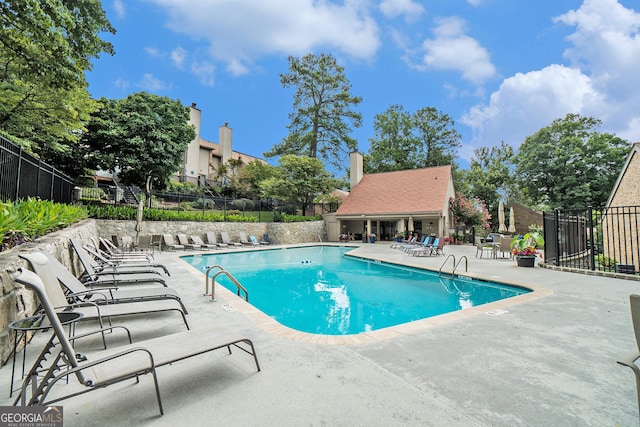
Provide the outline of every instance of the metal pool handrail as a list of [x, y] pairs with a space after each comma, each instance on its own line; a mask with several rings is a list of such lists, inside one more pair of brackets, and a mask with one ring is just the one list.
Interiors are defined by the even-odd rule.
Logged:
[[212, 277], [211, 297], [210, 301], [215, 301], [215, 281], [218, 275], [224, 274], [236, 285], [237, 289], [237, 295], [241, 297], [241, 291], [244, 292], [244, 299], [248, 302], [249, 297], [248, 292], [238, 281], [232, 274], [219, 265], [215, 265], [208, 268], [205, 275], [206, 276], [205, 283], [206, 287], [205, 294], [206, 296], [208, 294], [209, 284], [209, 272], [214, 269], [219, 269], [220, 271], [216, 272]]
[[457, 268], [460, 263], [464, 258], [465, 262], [465, 272], [468, 272], [468, 260], [467, 256], [463, 255], [459, 260], [457, 264], [456, 263], [452, 272], [452, 275], [454, 275]]
[[451, 254], [447, 256], [447, 257], [441, 266], [439, 270], [439, 272], [438, 276], [440, 276], [442, 272], [442, 270], [449, 259], [451, 258], [453, 259], [453, 263], [454, 269], [455, 271], [456, 260], [455, 255]]

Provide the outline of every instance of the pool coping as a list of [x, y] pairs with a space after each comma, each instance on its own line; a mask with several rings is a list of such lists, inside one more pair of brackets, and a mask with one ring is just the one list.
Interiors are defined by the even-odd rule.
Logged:
[[[467, 278], [492, 282], [532, 290], [530, 292], [501, 300], [397, 325], [357, 334], [341, 335], [333, 335], [315, 334], [299, 331], [283, 325], [226, 288], [222, 286], [217, 286], [215, 291], [216, 299], [220, 298], [227, 302], [232, 309], [239, 312], [263, 330], [278, 336], [295, 341], [317, 344], [334, 345], [348, 345], [363, 344], [383, 341], [423, 331], [427, 329], [472, 318], [482, 314], [494, 316], [507, 313], [507, 308], [542, 298], [554, 294], [550, 289], [528, 283], [497, 279], [473, 273], [465, 272], [463, 276]], [[361, 248], [357, 245], [353, 245], [355, 249], [345, 254], [363, 259], [400, 266], [438, 272], [428, 267], [394, 261], [385, 260], [370, 254], [352, 253]], [[353, 246], [347, 244], [315, 243], [299, 245], [283, 245], [274, 247], [250, 248], [242, 248], [244, 252], [249, 251], [283, 249], [310, 246]], [[190, 255], [177, 256], [181, 263], [186, 266], [188, 271], [203, 282], [203, 272], [184, 261], [181, 257]], [[210, 253], [237, 253], [241, 250], [225, 250]]]

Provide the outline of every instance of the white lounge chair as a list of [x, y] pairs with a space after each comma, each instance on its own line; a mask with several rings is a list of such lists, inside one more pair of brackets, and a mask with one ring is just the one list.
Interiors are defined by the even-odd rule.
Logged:
[[[260, 368], [253, 342], [247, 338], [238, 338], [232, 331], [204, 328], [165, 336], [94, 353], [86, 356], [74, 350], [73, 343], [81, 336], [73, 336], [73, 341], [68, 338], [48, 296], [42, 281], [36, 274], [27, 270], [20, 270], [21, 274], [17, 277], [16, 281], [35, 291], [54, 332], [50, 341], [46, 344], [35, 363], [26, 376], [14, 405], [49, 405], [91, 391], [98, 390], [123, 381], [132, 380], [139, 384], [141, 376], [152, 374], [160, 414], [164, 414], [156, 369], [189, 358], [219, 349], [226, 348], [230, 354], [235, 347], [252, 356], [257, 370]], [[75, 377], [83, 388], [73, 387], [58, 387], [54, 397], [48, 398], [50, 392], [59, 381]], [[201, 364], [201, 369], [209, 369], [211, 361]], [[195, 369], [199, 367], [196, 363], [192, 363], [190, 368]], [[230, 375], [237, 375], [237, 370]]]
[[201, 249], [201, 246], [195, 243], [190, 243], [186, 235], [184, 234], [178, 234], [177, 236], [179, 244], [183, 246], [187, 249], [191, 249], [193, 250], [197, 249]]
[[[68, 303], [68, 296], [64, 293], [60, 284], [60, 270], [53, 267], [49, 262], [47, 256], [40, 252], [22, 253], [19, 256], [29, 261], [32, 268], [41, 279], [45, 286], [46, 291], [54, 307], [60, 311], [72, 310], [83, 314], [83, 320], [98, 320], [102, 326], [102, 319], [115, 316], [121, 316], [138, 315], [154, 313], [165, 313], [169, 311], [179, 311], [188, 330], [189, 326], [181, 302], [174, 300], [133, 301], [117, 304], [98, 304], [94, 301], [88, 301], [82, 298], [82, 295], [76, 296], [73, 303]], [[65, 281], [69, 278], [65, 276]]]
[[246, 233], [244, 232], [239, 232], [240, 243], [243, 245], [248, 246], [259, 246], [259, 244], [256, 240], [255, 242], [248, 239]]
[[184, 250], [185, 246], [180, 244], [176, 242], [175, 241], [172, 235], [168, 234], [163, 234], [163, 238], [164, 246], [166, 249], [175, 250], [180, 249]]
[[191, 241], [195, 244], [199, 245], [202, 249], [219, 249], [219, 246], [216, 244], [209, 244], [204, 242], [200, 237], [196, 235], [192, 235], [191, 237]]
[[207, 241], [208, 244], [214, 244], [221, 248], [226, 248], [230, 245], [223, 243], [221, 243], [217, 242], [216, 233], [211, 231], [206, 233]]
[[230, 246], [241, 247], [242, 245], [242, 243], [236, 242], [231, 241], [228, 232], [221, 232], [221, 236], [223, 243], [224, 243]]

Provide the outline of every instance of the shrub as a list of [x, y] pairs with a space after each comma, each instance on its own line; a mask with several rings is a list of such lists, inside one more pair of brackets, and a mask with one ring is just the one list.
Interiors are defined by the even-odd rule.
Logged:
[[[315, 221], [322, 220], [322, 215], [307, 216], [295, 215], [282, 214], [283, 220], [283, 222], [294, 222]], [[274, 217], [275, 219], [275, 214]]]
[[253, 201], [249, 199], [244, 198], [242, 199], [237, 199], [233, 201], [233, 207], [241, 211], [252, 210], [253, 210], [255, 206], [255, 204]]
[[604, 268], [611, 269], [615, 268], [616, 263], [617, 263], [616, 259], [607, 257], [606, 256], [602, 254], [598, 254], [595, 258], [596, 265], [597, 265]]
[[82, 205], [70, 205], [32, 198], [16, 202], [0, 202], [0, 250], [4, 250], [59, 229], [79, 221], [87, 217], [87, 211]]
[[215, 209], [215, 204], [214, 200], [206, 198], [200, 198], [198, 199], [192, 203], [192, 207], [196, 209], [206, 209], [211, 210]]

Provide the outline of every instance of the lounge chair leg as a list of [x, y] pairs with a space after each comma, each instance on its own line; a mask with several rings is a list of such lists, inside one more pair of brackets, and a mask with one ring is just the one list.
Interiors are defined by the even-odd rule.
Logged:
[[161, 399], [160, 390], [157, 375], [155, 370], [154, 368], [151, 372], [153, 377], [156, 394], [159, 407], [160, 415], [164, 415], [163, 407]]

